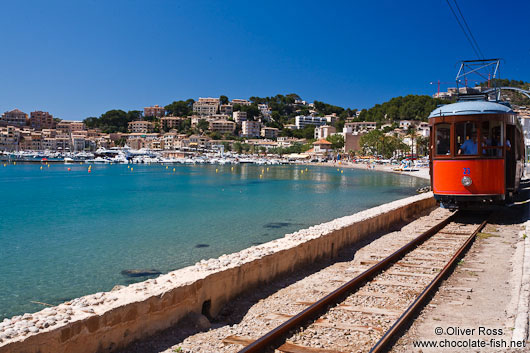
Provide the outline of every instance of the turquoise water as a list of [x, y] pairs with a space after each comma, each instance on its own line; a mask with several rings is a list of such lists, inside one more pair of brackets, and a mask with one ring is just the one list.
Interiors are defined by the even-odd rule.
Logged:
[[365, 170], [344, 169], [342, 174], [333, 168], [301, 166], [277, 166], [263, 167], [248, 165], [232, 166], [184, 166], [168, 167], [157, 165], [134, 165], [132, 173], [125, 165], [94, 165], [90, 174], [84, 165], [52, 165], [41, 170], [39, 165], [0, 165], [0, 292], [0, 318], [41, 310], [42, 306], [30, 302], [39, 301], [56, 305], [69, 299], [99, 291], [107, 291], [117, 284], [128, 284], [146, 278], [129, 278], [120, 273], [126, 269], [157, 269], [163, 273], [192, 264], [204, 258], [216, 257], [280, 237], [290, 232], [414, 194], [416, 188], [427, 185], [427, 181], [411, 177]]

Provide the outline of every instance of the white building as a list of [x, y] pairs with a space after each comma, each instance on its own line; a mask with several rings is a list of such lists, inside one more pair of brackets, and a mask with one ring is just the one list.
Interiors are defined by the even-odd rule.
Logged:
[[325, 126], [316, 127], [315, 130], [315, 139], [319, 140], [320, 139], [325, 139], [332, 134], [336, 133], [336, 128], [332, 126], [324, 125]]
[[411, 120], [400, 120], [399, 123], [399, 128], [403, 130], [407, 130], [409, 127], [413, 127], [415, 126], [415, 122]]
[[256, 121], [243, 121], [242, 124], [242, 129], [241, 136], [244, 137], [259, 137], [260, 135], [260, 130], [261, 126], [260, 122]]
[[376, 129], [376, 122], [351, 122], [349, 123], [345, 123], [343, 130], [343, 133], [352, 133], [365, 132], [370, 131]]
[[320, 126], [325, 125], [327, 124], [327, 120], [325, 117], [305, 116], [300, 115], [295, 117], [295, 124], [297, 129], [302, 129], [306, 126], [309, 125]]
[[238, 124], [242, 124], [242, 122], [247, 120], [247, 112], [239, 111], [235, 111], [237, 112], [233, 112], [233, 117], [234, 121]]
[[264, 121], [270, 121], [272, 118], [272, 112], [269, 108], [267, 104], [258, 104], [258, 109], [259, 109]]

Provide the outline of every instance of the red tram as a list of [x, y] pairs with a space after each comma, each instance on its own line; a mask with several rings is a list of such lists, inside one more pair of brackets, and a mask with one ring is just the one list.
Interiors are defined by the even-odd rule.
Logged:
[[429, 124], [431, 128], [430, 143], [430, 172], [432, 189], [436, 200], [445, 208], [470, 208], [506, 204], [518, 190], [524, 167], [524, 138], [521, 125], [516, 115], [509, 106], [491, 101], [483, 101], [464, 101], [442, 106], [434, 110], [429, 117]]

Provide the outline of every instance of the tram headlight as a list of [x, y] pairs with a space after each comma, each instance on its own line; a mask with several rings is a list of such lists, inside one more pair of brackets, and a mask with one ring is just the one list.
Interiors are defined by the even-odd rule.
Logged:
[[472, 183], [472, 179], [468, 176], [464, 176], [461, 181], [462, 184], [466, 187], [470, 186]]

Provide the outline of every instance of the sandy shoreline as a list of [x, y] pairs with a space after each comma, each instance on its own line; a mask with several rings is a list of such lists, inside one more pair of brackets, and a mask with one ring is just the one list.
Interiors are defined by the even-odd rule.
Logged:
[[415, 168], [420, 170], [413, 172], [399, 171], [395, 171], [392, 169], [398, 167], [395, 165], [387, 165], [371, 164], [374, 168], [368, 168], [368, 164], [361, 163], [341, 162], [325, 162], [321, 163], [311, 164], [314, 165], [325, 166], [337, 168], [350, 168], [357, 169], [372, 170], [392, 173], [411, 176], [416, 177], [423, 179], [430, 180], [429, 168], [423, 167]]

